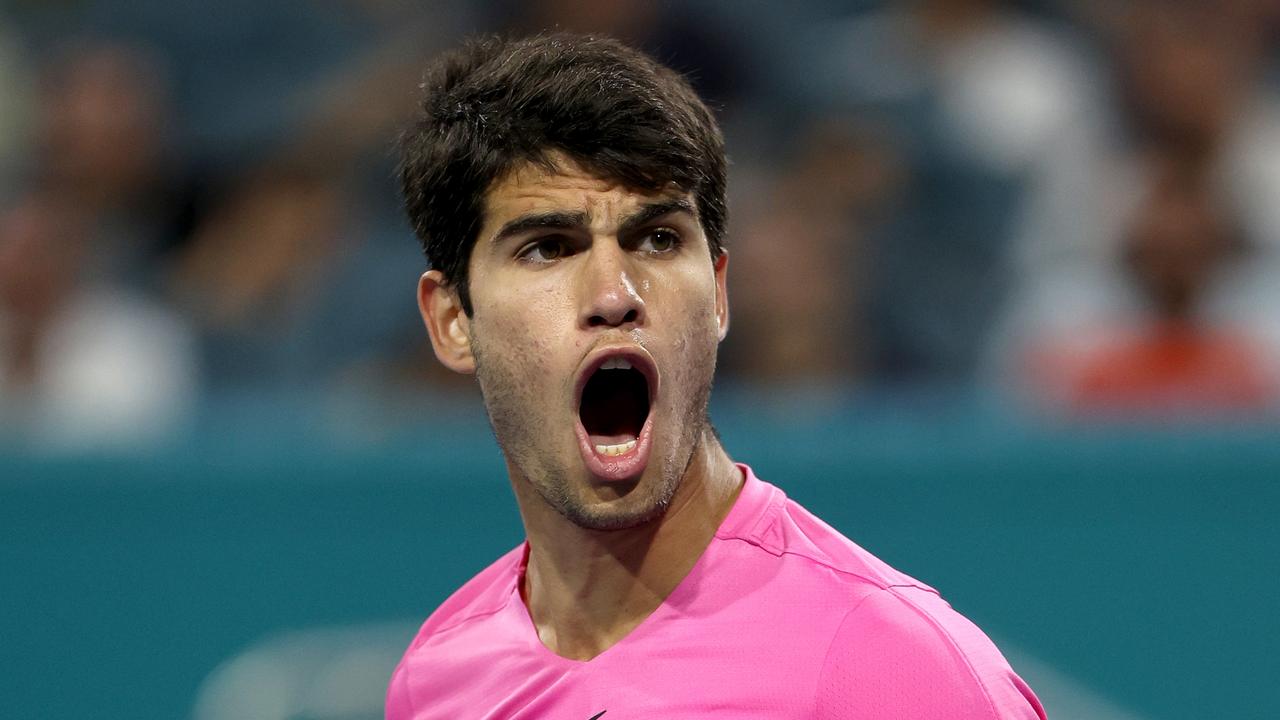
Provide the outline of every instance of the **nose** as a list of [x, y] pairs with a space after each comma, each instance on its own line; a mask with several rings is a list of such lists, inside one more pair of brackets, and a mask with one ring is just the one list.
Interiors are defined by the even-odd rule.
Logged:
[[635, 284], [634, 270], [631, 266], [629, 255], [617, 242], [611, 239], [595, 241], [584, 259], [578, 280], [580, 284], [581, 298], [580, 325], [584, 328], [609, 328], [643, 324], [645, 320], [645, 306]]

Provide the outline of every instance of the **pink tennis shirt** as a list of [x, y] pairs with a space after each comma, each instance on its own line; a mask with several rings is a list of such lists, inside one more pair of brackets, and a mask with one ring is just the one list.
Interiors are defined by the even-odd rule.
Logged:
[[935, 590], [889, 567], [788, 498], [779, 489], [756, 478], [748, 467], [740, 466], [746, 478], [741, 494], [700, 559], [662, 605], [621, 641], [588, 662], [564, 659], [542, 646], [519, 592], [528, 546], [517, 547], [464, 585], [428, 618], [391, 677], [386, 706], [387, 720], [474, 719], [632, 720], [661, 718], [1004, 719], [1045, 719], [1040, 702], [986, 636], [939, 597]]

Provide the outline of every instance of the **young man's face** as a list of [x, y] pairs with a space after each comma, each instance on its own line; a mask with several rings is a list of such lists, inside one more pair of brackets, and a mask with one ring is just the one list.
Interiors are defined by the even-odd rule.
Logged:
[[555, 173], [527, 164], [495, 184], [486, 196], [484, 221], [469, 263], [473, 316], [465, 317], [429, 273], [419, 296], [440, 358], [455, 370], [476, 371], [491, 421], [516, 482], [529, 482], [553, 508], [580, 526], [598, 529], [628, 528], [658, 516], [671, 500], [694, 451], [708, 431], [706, 412], [717, 348], [728, 325], [724, 256], [713, 262], [690, 194], [675, 190], [642, 194], [590, 174], [562, 158]]

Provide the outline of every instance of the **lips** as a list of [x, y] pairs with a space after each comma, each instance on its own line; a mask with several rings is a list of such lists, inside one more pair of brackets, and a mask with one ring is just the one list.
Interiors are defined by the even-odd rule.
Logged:
[[647, 465], [651, 444], [653, 405], [658, 396], [659, 378], [655, 362], [641, 346], [630, 345], [604, 348], [598, 350], [588, 357], [577, 379], [575, 390], [575, 406], [578, 412], [575, 427], [580, 451], [587, 469], [594, 476], [607, 482], [631, 480], [641, 475]]

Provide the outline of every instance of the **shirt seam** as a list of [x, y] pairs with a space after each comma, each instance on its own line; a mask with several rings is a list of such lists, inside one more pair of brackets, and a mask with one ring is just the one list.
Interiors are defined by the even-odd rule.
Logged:
[[509, 595], [501, 604], [491, 609], [469, 613], [463, 618], [457, 619], [434, 630], [424, 637], [424, 641], [429, 638], [437, 636], [454, 630], [473, 621], [477, 620], [497, 614], [501, 612], [510, 604], [511, 599]]
[[392, 681], [393, 686], [398, 681], [402, 687], [404, 703], [408, 706], [411, 714], [417, 714], [418, 709], [412, 695], [412, 690], [409, 684], [407, 662], [408, 659], [406, 654], [397, 665], [393, 672]]
[[461, 617], [451, 618], [422, 638], [424, 644], [427, 639], [453, 630], [471, 622], [500, 613], [510, 605], [512, 599], [517, 593], [515, 588], [509, 587], [503, 594], [503, 601], [494, 605], [481, 609], [472, 608]]
[[[923, 618], [959, 657], [970, 677], [979, 690], [987, 708], [990, 718], [999, 718], [996, 707], [989, 690], [974, 668], [969, 658], [949, 631], [944, 628], [927, 612], [916, 604], [893, 589], [899, 587], [916, 587], [908, 585], [892, 585], [880, 589], [907, 606], [915, 613]], [[841, 619], [824, 655], [818, 678], [818, 682], [815, 687], [812, 705], [815, 714], [818, 708], [818, 701], [822, 686], [822, 680], [827, 670], [835, 644], [845, 624], [876, 592], [870, 592], [861, 598]]]
[[967, 654], [963, 650], [952, 634], [946, 629], [929, 613], [912, 601], [896, 591], [892, 595], [906, 605], [918, 615], [922, 617], [947, 643], [960, 658], [972, 679], [979, 689], [986, 704], [991, 717], [995, 719], [999, 717], [994, 701], [986, 684], [973, 666]]
[[911, 587], [940, 596], [937, 590], [918, 581], [914, 582], [889, 582], [885, 580], [873, 578], [855, 571], [839, 567], [828, 561], [803, 553], [788, 549], [775, 550], [750, 538], [739, 536], [720, 537], [722, 541], [738, 541], [758, 548], [776, 557], [791, 556], [804, 560], [835, 573], [864, 581], [874, 586], [878, 589], [888, 589], [896, 587]]
[[[754, 521], [750, 523], [749, 531], [744, 534], [751, 535], [756, 534], [762, 526], [772, 522], [774, 517], [779, 513], [785, 502], [785, 497], [781, 501], [777, 501], [776, 495], [781, 493], [776, 487], [765, 485], [769, 495], [765, 503], [765, 508]], [[723, 534], [724, 528], [717, 529], [715, 536], [720, 539], [741, 539], [740, 531], [735, 529]], [[737, 523], [737, 527], [740, 528], [747, 524], [746, 522]]]
[[763, 529], [772, 526], [775, 520], [785, 509], [787, 498], [779, 489], [765, 483], [770, 493], [764, 510], [746, 532], [731, 532], [723, 535], [719, 530], [714, 537], [720, 540], [737, 540], [759, 548], [776, 557], [790, 555], [801, 558], [834, 572], [858, 578], [881, 588], [901, 586], [914, 587], [941, 596], [937, 590], [909, 576], [898, 574], [912, 581], [906, 583], [878, 580], [837, 566], [827, 560], [781, 546], [774, 546], [763, 539]]
[[[824, 653], [823, 660], [818, 673], [817, 681], [814, 687], [811, 705], [812, 711], [815, 717], [818, 709], [819, 696], [823, 687], [822, 683], [837, 639], [846, 622], [875, 592], [875, 591], [866, 594], [848, 611], [843, 615], [836, 627], [836, 631], [830, 640]], [[878, 591], [884, 588], [877, 588]]]

